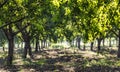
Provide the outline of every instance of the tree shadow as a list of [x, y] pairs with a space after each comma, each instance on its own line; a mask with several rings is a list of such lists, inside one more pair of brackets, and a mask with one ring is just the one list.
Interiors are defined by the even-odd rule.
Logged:
[[74, 71], [77, 72], [120, 72], [120, 67], [116, 67], [104, 66], [100, 65], [102, 66], [96, 65], [94, 65], [90, 67], [82, 67], [80, 66], [76, 67]]
[[0, 59], [0, 66], [3, 65], [4, 65], [5, 61], [5, 60], [2, 56]]
[[[67, 63], [69, 63], [68, 65], [72, 65], [69, 67], [73, 67], [75, 72], [117, 72], [117, 71], [119, 72], [120, 71], [119, 67], [115, 67], [103, 65], [95, 64], [96, 65], [87, 66], [86, 63], [90, 63], [93, 60], [97, 61], [95, 62], [100, 61], [99, 58], [95, 59], [96, 58], [88, 59], [90, 58], [85, 58], [81, 55], [83, 54], [78, 53], [78, 54], [71, 53], [66, 51], [64, 55], [64, 52], [58, 49], [54, 49], [56, 50], [44, 50], [40, 52], [34, 53], [37, 55], [39, 55], [46, 56], [45, 58], [41, 58], [29, 59], [30, 58], [26, 59], [22, 59], [27, 62], [29, 62], [23, 65], [18, 65], [6, 66], [2, 66], [1, 68], [10, 72], [14, 72], [21, 71], [21, 69], [25, 71], [22, 72], [40, 72], [49, 71], [47, 72], [51, 71], [51, 72], [55, 71], [62, 72], [60, 71], [65, 72], [67, 71], [68, 72], [69, 70], [68, 71], [65, 69], [67, 65]], [[57, 53], [57, 55], [56, 54], [52, 54], [57, 56], [55, 58], [49, 57], [46, 57], [49, 56], [49, 52], [52, 51], [58, 52]], [[113, 58], [115, 61], [113, 62], [118, 61], [117, 59]], [[4, 61], [5, 60], [1, 58], [0, 61]], [[107, 60], [111, 60], [110, 59], [110, 58], [108, 59], [106, 56]], [[22, 51], [18, 52], [21, 53], [21, 52]], [[58, 55], [61, 54], [63, 55]], [[111, 61], [107, 61], [110, 62], [111, 62]]]
[[57, 71], [55, 70], [59, 71], [63, 71], [63, 69], [61, 65], [14, 65], [10, 66], [2, 66], [1, 69], [2, 69], [9, 72], [16, 72], [20, 71], [27, 72], [38, 72], [51, 71]]

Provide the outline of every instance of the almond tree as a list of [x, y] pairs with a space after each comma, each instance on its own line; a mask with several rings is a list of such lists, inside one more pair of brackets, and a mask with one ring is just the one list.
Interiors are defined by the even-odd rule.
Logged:
[[21, 15], [25, 13], [23, 8], [21, 4], [22, 3], [17, 0], [16, 1], [12, 0], [13, 1], [7, 1], [7, 3], [3, 5], [0, 9], [1, 10], [0, 13], [0, 23], [1, 27], [0, 27], [4, 32], [8, 41], [8, 52], [7, 61], [7, 65], [11, 65], [12, 63], [13, 58], [14, 44], [14, 36], [26, 28], [28, 25], [24, 26], [22, 29], [17, 31], [15, 28], [15, 24], [20, 21], [22, 21], [25, 17], [25, 15]]

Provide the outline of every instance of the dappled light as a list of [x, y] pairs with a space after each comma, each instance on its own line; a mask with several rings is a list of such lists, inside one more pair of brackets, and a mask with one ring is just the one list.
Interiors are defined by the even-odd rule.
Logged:
[[[43, 71], [86, 71], [84, 72], [91, 71], [97, 71], [98, 68], [101, 71], [119, 71], [120, 62], [119, 59], [114, 56], [108, 53], [103, 53], [107, 55], [102, 55], [102, 53], [91, 52], [90, 50], [84, 51], [76, 51], [75, 53], [71, 52], [74, 50], [71, 48], [67, 48], [65, 52], [64, 49], [58, 49], [52, 48], [54, 49], [45, 49], [40, 52], [34, 53], [34, 59], [29, 59], [31, 58], [24, 59], [20, 57], [19, 58], [20, 54], [21, 53], [17, 53], [15, 56], [15, 60], [13, 62], [14, 65], [12, 67], [1, 65], [1, 67], [0, 71], [24, 71], [22, 72], [27, 71], [28, 72]], [[4, 64], [3, 63], [2, 56], [0, 59], [0, 64]], [[110, 55], [112, 56], [110, 58], [109, 54]]]
[[118, 0], [0, 0], [0, 72], [120, 72], [120, 23], [120, 1]]

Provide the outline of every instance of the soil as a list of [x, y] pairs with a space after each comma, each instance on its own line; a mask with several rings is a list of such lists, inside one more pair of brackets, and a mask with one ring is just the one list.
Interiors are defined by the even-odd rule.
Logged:
[[113, 72], [120, 71], [120, 69], [118, 66], [117, 68], [115, 67], [112, 68], [107, 66], [94, 66], [88, 67], [90, 66], [86, 67], [84, 65], [86, 60], [90, 61], [93, 60], [97, 60], [103, 58], [107, 57], [106, 56], [101, 54], [98, 54], [98, 53], [87, 50], [87, 51], [78, 50], [78, 49], [75, 50], [68, 48], [64, 49], [44, 49], [41, 51], [37, 52], [33, 52], [34, 58], [32, 59], [29, 58], [29, 55], [27, 59], [23, 59], [21, 53], [19, 49], [16, 49], [15, 52], [14, 56], [15, 58], [13, 62], [13, 65], [11, 66], [7, 66], [5, 65], [5, 61], [4, 57], [1, 56], [0, 59], [0, 72], [107, 72], [111, 71]]

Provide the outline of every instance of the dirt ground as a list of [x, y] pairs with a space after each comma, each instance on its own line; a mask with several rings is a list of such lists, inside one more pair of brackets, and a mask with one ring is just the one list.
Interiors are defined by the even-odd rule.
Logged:
[[[13, 65], [14, 66], [6, 66], [5, 63], [4, 55], [5, 54], [1, 55], [0, 60], [0, 72], [119, 72], [120, 70], [120, 68], [118, 67], [110, 67], [105, 65], [105, 66], [94, 65], [90, 66], [86, 64], [88, 64], [94, 60], [97, 61], [100, 59], [103, 59], [107, 57], [106, 55], [95, 53], [97, 52], [86, 50], [88, 51], [82, 51], [82, 50], [66, 48], [67, 49], [44, 49], [41, 51], [35, 53], [35, 52], [33, 53], [34, 57], [34, 59], [30, 59], [29, 57], [29, 55], [27, 59], [23, 59], [21, 55], [21, 53], [22, 51], [18, 49], [15, 50]], [[116, 56], [114, 55], [109, 54], [108, 58], [109, 56], [110, 58], [110, 55], [114, 57]]]

